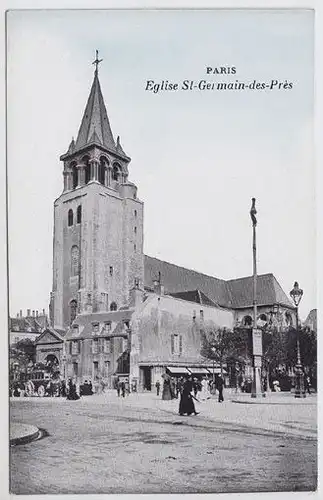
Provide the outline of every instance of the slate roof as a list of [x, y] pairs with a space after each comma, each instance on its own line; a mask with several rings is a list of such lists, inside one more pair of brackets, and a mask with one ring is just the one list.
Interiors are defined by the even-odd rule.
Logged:
[[[295, 308], [285, 293], [272, 273], [268, 274], [258, 275], [257, 280], [257, 305], [263, 305], [280, 304], [289, 307]], [[253, 277], [251, 276], [230, 280], [226, 282], [230, 297], [231, 305], [232, 308], [244, 308], [252, 306], [253, 302]]]
[[[122, 334], [124, 330], [124, 321], [130, 320], [135, 309], [128, 308], [127, 310], [122, 310], [107, 312], [101, 312], [85, 314], [81, 314], [76, 317], [73, 323], [74, 325], [78, 325], [80, 328], [80, 334], [76, 336], [73, 335], [72, 329], [69, 329], [66, 334], [66, 339], [77, 339], [93, 337], [92, 332], [92, 323], [98, 322], [99, 323], [111, 322], [112, 328], [108, 336], [114, 336]], [[102, 329], [99, 333], [102, 333]]]
[[34, 333], [41, 333], [47, 325], [47, 317], [42, 315], [35, 317], [37, 316], [20, 317], [10, 318], [9, 323], [9, 327], [11, 331]]
[[[153, 290], [153, 281], [158, 279], [158, 273], [161, 272], [161, 280], [166, 293], [179, 298], [209, 305], [205, 302], [210, 301], [213, 305], [235, 309], [252, 307], [253, 301], [253, 277], [251, 276], [226, 281], [166, 262], [149, 256], [144, 256], [144, 265], [145, 275], [144, 282], [146, 290]], [[264, 305], [280, 304], [289, 307], [293, 307], [293, 305], [272, 273], [268, 274], [258, 275], [257, 284], [257, 304]], [[199, 298], [198, 293], [204, 294]]]
[[199, 290], [193, 290], [191, 291], [171, 293], [170, 295], [175, 298], [178, 298], [192, 302], [195, 302], [202, 305], [208, 305], [206, 306], [216, 307], [217, 305], [202, 292]]
[[153, 281], [158, 279], [158, 273], [161, 272], [161, 279], [166, 293], [171, 294], [182, 292], [189, 292], [193, 290], [200, 290], [215, 303], [221, 306], [226, 307], [228, 303], [228, 298], [227, 291], [225, 287], [225, 281], [182, 267], [145, 255], [144, 258], [144, 284], [146, 289], [153, 290]]

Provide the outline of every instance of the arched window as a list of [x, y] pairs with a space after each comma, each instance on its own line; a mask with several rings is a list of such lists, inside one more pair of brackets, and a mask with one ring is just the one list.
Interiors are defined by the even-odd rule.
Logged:
[[134, 210], [134, 216], [137, 217], [137, 210]]
[[105, 185], [105, 174], [107, 167], [108, 163], [105, 157], [101, 157], [100, 159], [99, 170], [99, 182], [104, 185]]
[[77, 276], [79, 273], [79, 250], [78, 246], [74, 245], [71, 250], [71, 276]]
[[117, 181], [119, 180], [120, 172], [120, 166], [118, 164], [114, 164], [112, 172], [112, 178], [113, 180]]
[[112, 302], [110, 306], [110, 311], [115, 311], [117, 310], [117, 306], [116, 302]]
[[78, 170], [75, 164], [72, 169], [73, 186], [73, 190], [74, 189], [77, 187], [78, 183]]
[[249, 327], [247, 326], [252, 326], [252, 317], [248, 315], [249, 316], [245, 316], [243, 319], [243, 325]]
[[73, 224], [73, 211], [71, 208], [68, 212], [68, 226], [72, 226]]
[[82, 208], [80, 204], [77, 208], [77, 223], [81, 223], [82, 217]]
[[91, 179], [91, 169], [89, 161], [89, 157], [86, 156], [82, 158], [82, 161], [85, 166], [85, 184], [87, 184]]
[[72, 323], [76, 317], [77, 311], [77, 302], [76, 300], [72, 300], [70, 303], [70, 324], [72, 324]]

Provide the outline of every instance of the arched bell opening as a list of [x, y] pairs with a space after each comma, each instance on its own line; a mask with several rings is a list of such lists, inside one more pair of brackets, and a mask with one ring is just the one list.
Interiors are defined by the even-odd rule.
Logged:
[[112, 173], [112, 178], [114, 181], [121, 182], [121, 168], [119, 164], [117, 163], [116, 162], [113, 166]]
[[91, 169], [89, 160], [89, 156], [85, 156], [82, 158], [82, 162], [85, 166], [85, 184], [88, 184], [91, 179]]
[[106, 157], [105, 156], [101, 156], [100, 158], [99, 169], [99, 177], [98, 179], [101, 184], [105, 185], [106, 183], [106, 174], [109, 163]]

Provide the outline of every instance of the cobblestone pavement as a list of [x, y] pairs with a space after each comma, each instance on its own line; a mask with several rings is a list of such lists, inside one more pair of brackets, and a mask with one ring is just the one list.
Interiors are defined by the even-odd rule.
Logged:
[[87, 397], [77, 401], [67, 401], [61, 398], [25, 399], [11, 401], [11, 421], [34, 425], [45, 430], [50, 434], [42, 440], [11, 448], [11, 492], [18, 494], [62, 493], [184, 493], [278, 491], [303, 491], [316, 489], [317, 452], [316, 429], [316, 406], [276, 405], [253, 405], [235, 404], [228, 401], [222, 404], [212, 400], [196, 404], [199, 416], [181, 417], [177, 415], [178, 401], [162, 401], [152, 394], [134, 395], [119, 400], [113, 392], [106, 395]]

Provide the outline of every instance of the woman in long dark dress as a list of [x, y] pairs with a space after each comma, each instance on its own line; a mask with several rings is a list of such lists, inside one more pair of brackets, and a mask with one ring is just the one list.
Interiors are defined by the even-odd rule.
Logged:
[[77, 394], [76, 389], [76, 385], [74, 384], [73, 383], [71, 379], [69, 380], [68, 389], [67, 400], [76, 400], [80, 399], [80, 396]]
[[179, 408], [179, 414], [182, 415], [186, 414], [189, 415], [193, 414], [197, 415], [198, 413], [195, 408], [192, 395], [191, 393], [193, 389], [193, 385], [191, 380], [187, 379], [184, 383], [182, 393], [181, 391], [181, 396]]
[[165, 377], [164, 380], [163, 385], [162, 400], [171, 400], [172, 398], [170, 382], [170, 378], [169, 377]]

